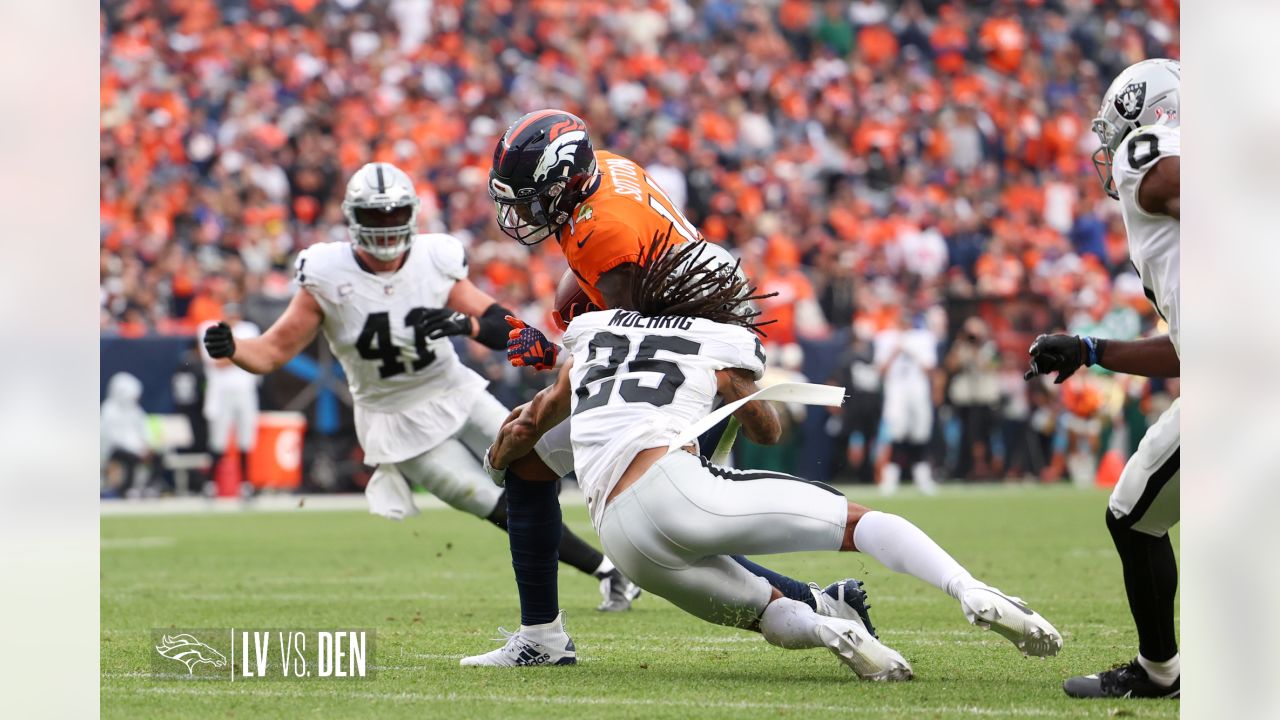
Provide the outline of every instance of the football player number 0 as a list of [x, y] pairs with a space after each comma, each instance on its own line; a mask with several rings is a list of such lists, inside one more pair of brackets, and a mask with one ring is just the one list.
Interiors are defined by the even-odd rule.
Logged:
[[[595, 362], [601, 353], [607, 353], [604, 364], [590, 365], [576, 391], [578, 403], [572, 414], [576, 414], [608, 404], [617, 384], [618, 394], [624, 402], [633, 403], [645, 402], [658, 407], [669, 405], [686, 378], [676, 362], [655, 358], [659, 350], [685, 355], [697, 355], [701, 344], [684, 338], [656, 335], [643, 337], [635, 356], [629, 363], [624, 363], [632, 348], [628, 337], [608, 332], [599, 332], [589, 342], [589, 362]], [[614, 376], [625, 364], [626, 372], [653, 372], [661, 374], [661, 379], [656, 386], [642, 386], [637, 378], [625, 379], [619, 384]], [[604, 380], [592, 394], [587, 386]]]
[[1158, 139], [1154, 134], [1144, 133], [1137, 136], [1130, 142], [1128, 150], [1130, 165], [1135, 168], [1141, 168], [1160, 156]]
[[[406, 367], [401, 356], [401, 350], [393, 342], [388, 312], [376, 312], [369, 315], [357, 340], [355, 346], [361, 357], [367, 360], [380, 361], [379, 372], [380, 377], [385, 379], [405, 372]], [[437, 358], [428, 346], [428, 339], [418, 323], [422, 314], [428, 312], [426, 308], [417, 307], [410, 310], [405, 317], [405, 325], [415, 329], [414, 343], [417, 357], [412, 363], [412, 370], [416, 372], [431, 364]]]

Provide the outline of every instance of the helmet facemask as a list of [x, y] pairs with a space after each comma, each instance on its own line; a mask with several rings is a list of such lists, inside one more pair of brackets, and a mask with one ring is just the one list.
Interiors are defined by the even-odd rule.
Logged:
[[563, 193], [566, 183], [563, 181], [552, 184], [541, 193], [521, 198], [512, 198], [496, 192], [491, 185], [490, 191], [496, 206], [498, 225], [505, 234], [523, 244], [529, 246], [536, 245], [558, 230], [568, 220], [568, 213], [558, 209], [559, 201]]
[[415, 234], [419, 202], [415, 197], [411, 202], [398, 204], [389, 203], [344, 207], [352, 242], [381, 261], [395, 260], [407, 251]]
[[1112, 169], [1114, 151], [1123, 139], [1124, 135], [1110, 122], [1102, 118], [1095, 118], [1092, 124], [1092, 130], [1099, 139], [1101, 144], [1093, 154], [1092, 161], [1106, 194], [1113, 199], [1119, 200], [1119, 194], [1115, 187]]

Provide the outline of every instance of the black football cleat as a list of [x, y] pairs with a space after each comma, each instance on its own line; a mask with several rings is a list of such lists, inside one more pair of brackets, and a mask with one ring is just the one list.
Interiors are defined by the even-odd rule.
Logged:
[[1069, 678], [1063, 685], [1064, 692], [1069, 696], [1075, 698], [1161, 698], [1178, 699], [1180, 695], [1180, 677], [1169, 686], [1162, 686], [1153, 681], [1136, 659], [1130, 662], [1100, 673]]

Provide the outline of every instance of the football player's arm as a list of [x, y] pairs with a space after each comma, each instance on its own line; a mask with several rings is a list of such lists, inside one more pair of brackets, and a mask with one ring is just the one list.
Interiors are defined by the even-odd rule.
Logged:
[[1061, 334], [1038, 336], [1029, 350], [1030, 368], [1024, 375], [1025, 379], [1056, 372], [1055, 383], [1062, 383], [1082, 365], [1091, 366], [1095, 364], [1114, 372], [1151, 377], [1179, 377], [1180, 371], [1179, 355], [1169, 335], [1130, 341], [1110, 340]]
[[1174, 378], [1180, 375], [1180, 359], [1169, 334], [1129, 341], [1110, 340], [1098, 341], [1097, 364], [1114, 372], [1151, 377]]
[[[773, 405], [769, 401], [755, 400], [746, 403], [732, 414], [740, 423], [747, 437], [753, 442], [764, 445], [776, 444], [781, 436], [781, 425], [779, 417]], [[717, 390], [726, 403], [733, 402], [760, 391], [750, 371], [740, 368], [729, 368], [717, 371]]]
[[554, 383], [538, 392], [531, 402], [516, 410], [500, 430], [489, 452], [489, 462], [493, 468], [504, 469], [512, 462], [530, 453], [539, 439], [549, 430], [568, 418], [571, 406], [569, 372], [572, 365], [572, 357], [567, 357]]
[[427, 311], [422, 317], [421, 325], [429, 338], [436, 339], [449, 335], [465, 335], [494, 350], [503, 350], [507, 346], [509, 327], [504, 317], [513, 313], [497, 303], [493, 297], [478, 288], [467, 278], [455, 282], [446, 300], [447, 308]]
[[254, 374], [266, 374], [279, 368], [303, 350], [315, 338], [324, 317], [320, 306], [311, 293], [302, 287], [295, 295], [281, 317], [261, 336], [250, 338], [231, 339], [229, 343], [221, 345], [216, 343], [230, 339], [230, 332], [225, 323], [220, 323], [206, 331], [204, 342], [212, 357], [228, 357], [235, 365]]
[[1174, 155], [1161, 158], [1145, 175], [1140, 182], [1137, 195], [1137, 200], [1140, 207], [1148, 213], [1164, 215], [1180, 220], [1180, 156]]
[[597, 280], [596, 287], [602, 296], [607, 308], [633, 309], [632, 304], [632, 288], [638, 267], [635, 263], [628, 262], [619, 265], [601, 274]]

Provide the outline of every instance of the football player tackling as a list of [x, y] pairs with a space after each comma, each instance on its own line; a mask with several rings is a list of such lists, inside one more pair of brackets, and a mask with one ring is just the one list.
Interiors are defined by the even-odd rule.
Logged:
[[[609, 308], [630, 297], [641, 258], [651, 239], [674, 228], [678, 242], [698, 243], [721, 264], [733, 264], [726, 250], [701, 242], [701, 235], [639, 165], [613, 153], [594, 150], [584, 121], [569, 113], [549, 108], [524, 115], [510, 126], [496, 145], [488, 189], [496, 204], [498, 224], [505, 234], [528, 246], [554, 236], [580, 286], [595, 306]], [[550, 658], [547, 663], [571, 663], [576, 658], [559, 613], [556, 582], [555, 532], [561, 525], [557, 481], [575, 468], [568, 421], [548, 432], [532, 451], [493, 472], [507, 489], [510, 504], [510, 542], [521, 607], [521, 628], [499, 649], [462, 660], [463, 665], [492, 666], [526, 665], [526, 657]], [[789, 596], [825, 614], [859, 619], [867, 613], [860, 581], [843, 579], [824, 589], [781, 575], [740, 556], [733, 559]], [[513, 364], [548, 369], [556, 366], [560, 350], [536, 329], [515, 320], [507, 353]]]
[[[494, 485], [477, 458], [489, 445], [509, 411], [485, 389], [487, 382], [460, 362], [448, 336], [463, 335], [494, 349], [504, 348], [509, 330], [504, 317], [510, 313], [468, 280], [463, 246], [448, 234], [416, 234], [419, 200], [409, 175], [387, 163], [367, 163], [348, 182], [343, 206], [352, 241], [314, 244], [297, 255], [296, 278], [300, 288], [281, 317], [259, 338], [234, 338], [225, 322], [208, 329], [203, 340], [212, 358], [227, 358], [250, 373], [265, 374], [274, 371], [303, 350], [321, 330], [345, 372], [353, 398], [356, 430], [367, 463], [379, 466], [378, 473], [397, 472], [449, 504], [507, 530], [507, 504], [502, 489]], [[632, 587], [602, 554], [562, 527], [558, 543], [559, 559], [601, 580], [604, 601], [600, 610], [627, 610], [635, 592], [619, 593], [616, 589]]]
[[[1180, 64], [1174, 60], [1154, 59], [1134, 64], [1119, 75], [1108, 89], [1092, 127], [1102, 144], [1093, 158], [1107, 194], [1119, 201], [1127, 235], [1131, 261], [1142, 280], [1145, 293], [1168, 326], [1168, 335], [1133, 341], [1113, 341], [1064, 335], [1040, 335], [1030, 348], [1030, 367], [1026, 379], [1057, 371], [1056, 382], [1061, 383], [1082, 365], [1097, 365], [1116, 372], [1155, 377], [1178, 377], [1180, 369], [1179, 331], [1180, 225], [1180, 150], [1179, 105]], [[1115, 697], [1178, 698], [1180, 691], [1180, 670], [1174, 619], [1177, 567], [1168, 529], [1179, 521], [1179, 400], [1175, 400], [1143, 437], [1134, 455], [1128, 460], [1107, 505], [1106, 524], [1119, 554], [1130, 608], [1138, 629], [1139, 655], [1132, 661], [1110, 670], [1066, 680], [1064, 690], [1069, 696], [1081, 698]]]
[[749, 438], [766, 444], [778, 441], [779, 419], [770, 403], [752, 399], [765, 366], [748, 300], [757, 299], [735, 268], [713, 264], [697, 242], [673, 247], [655, 238], [636, 271], [631, 295], [611, 310], [590, 312], [573, 318], [564, 336], [567, 358], [554, 385], [541, 391], [499, 434], [488, 460], [499, 467], [531, 450], [542, 434], [572, 415], [571, 436], [575, 465], [595, 528], [618, 566], [641, 586], [706, 621], [760, 632], [769, 643], [788, 649], [827, 647], [862, 679], [908, 680], [913, 670], [901, 655], [880, 643], [863, 621], [822, 616], [807, 605], [784, 597], [779, 590], [729, 557], [735, 553], [776, 553], [823, 550], [863, 551], [893, 570], [917, 577], [955, 598], [969, 622], [993, 630], [1013, 642], [1025, 655], [1056, 655], [1063, 641], [1054, 627], [1020, 601], [977, 580], [921, 530], [903, 518], [849, 502], [833, 488], [772, 471], [724, 469], [694, 454], [683, 433], [711, 413], [717, 395], [728, 403], [745, 402], [732, 411]]

